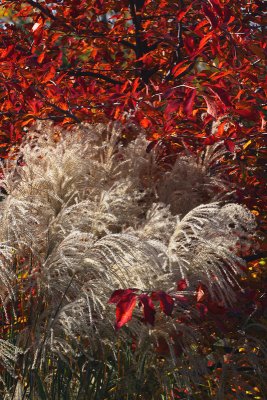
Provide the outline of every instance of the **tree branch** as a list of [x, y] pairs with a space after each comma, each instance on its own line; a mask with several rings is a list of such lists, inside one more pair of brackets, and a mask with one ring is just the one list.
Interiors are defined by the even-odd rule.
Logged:
[[70, 70], [70, 71], [66, 72], [71, 76], [82, 77], [87, 77], [85, 76], [101, 79], [113, 84], [117, 84], [121, 85], [124, 83], [120, 81], [119, 81], [105, 75], [100, 73], [96, 73], [89, 71]]
[[32, 6], [38, 9], [45, 15], [51, 19], [56, 21], [58, 19], [49, 11], [50, 10], [44, 7], [39, 3], [32, 0], [26, 0], [26, 2], [30, 4]]
[[39, 89], [35, 87], [35, 91], [41, 98], [45, 100], [46, 103], [57, 111], [61, 112], [63, 115], [72, 119], [76, 122], [79, 123], [81, 123], [81, 120], [70, 111], [66, 110], [64, 110], [60, 107], [53, 103], [51, 103]]
[[267, 251], [262, 251], [264, 252], [260, 252], [256, 254], [245, 257], [244, 256], [244, 260], [248, 262], [257, 260], [262, 258], [266, 258], [267, 256]]

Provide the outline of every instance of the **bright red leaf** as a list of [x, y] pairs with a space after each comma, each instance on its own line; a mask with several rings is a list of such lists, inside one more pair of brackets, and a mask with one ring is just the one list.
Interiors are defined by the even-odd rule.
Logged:
[[135, 307], [136, 306], [137, 296], [135, 293], [129, 292], [131, 293], [129, 293], [123, 297], [121, 299], [117, 304], [116, 309], [116, 320], [115, 329], [117, 330], [119, 329], [128, 322], [132, 319], [132, 314]]

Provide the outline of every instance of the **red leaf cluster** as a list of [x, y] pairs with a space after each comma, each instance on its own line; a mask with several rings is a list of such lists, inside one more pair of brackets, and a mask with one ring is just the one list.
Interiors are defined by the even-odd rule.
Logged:
[[173, 309], [174, 305], [174, 301], [172, 297], [163, 291], [153, 292], [151, 294], [145, 293], [138, 293], [138, 289], [120, 289], [115, 291], [109, 299], [109, 303], [116, 304], [116, 320], [115, 329], [118, 330], [124, 325], [131, 320], [134, 309], [137, 303], [143, 310], [143, 319], [144, 323], [148, 323], [153, 326], [155, 321], [155, 316], [156, 312], [155, 307], [153, 301], [159, 301], [161, 310], [168, 316], [171, 316]]
[[[241, 138], [253, 137], [255, 131], [264, 131], [266, 104], [264, 59], [266, 55], [266, 42], [264, 37], [262, 8], [260, 2], [205, 0], [176, 2], [156, 1], [142, 2], [141, 8], [136, 1], [94, 0], [87, 2], [81, 0], [58, 2], [45, 2], [3, 0], [0, 7], [3, 11], [8, 10], [8, 17], [4, 19], [0, 29], [1, 42], [0, 77], [1, 82], [0, 115], [1, 140], [7, 147], [19, 139], [26, 127], [36, 120], [49, 119], [66, 127], [79, 121], [98, 122], [117, 120], [124, 122], [131, 120], [140, 125], [151, 139], [177, 136], [178, 141], [194, 145], [205, 144], [206, 139], [213, 134], [214, 140], [231, 138], [236, 134]], [[223, 116], [227, 123], [235, 123], [235, 128], [231, 130], [222, 129], [218, 134], [212, 133], [210, 128], [212, 121]]]

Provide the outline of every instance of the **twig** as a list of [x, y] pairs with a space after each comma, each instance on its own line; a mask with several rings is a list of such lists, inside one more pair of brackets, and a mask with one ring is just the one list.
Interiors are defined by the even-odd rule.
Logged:
[[66, 116], [72, 118], [75, 122], [80, 123], [81, 123], [81, 120], [70, 111], [66, 110], [64, 110], [60, 107], [53, 103], [51, 103], [39, 89], [35, 87], [35, 91], [41, 98], [45, 100], [46, 103], [55, 109], [55, 110], [60, 112], [64, 114], [64, 116]]
[[89, 71], [70, 70], [70, 71], [66, 72], [68, 73], [68, 75], [79, 77], [87, 77], [85, 76], [101, 79], [113, 84], [117, 84], [121, 85], [124, 83], [100, 73], [96, 73]]

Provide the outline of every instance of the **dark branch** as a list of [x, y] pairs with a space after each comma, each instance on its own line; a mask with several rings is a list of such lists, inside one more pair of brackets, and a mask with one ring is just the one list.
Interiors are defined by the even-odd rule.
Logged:
[[68, 70], [68, 75], [72, 76], [81, 77], [87, 77], [85, 76], [101, 79], [113, 84], [118, 84], [120, 85], [124, 83], [120, 81], [119, 81], [105, 75], [100, 73], [96, 73], [88, 71], [70, 70], [69, 72]]
[[25, 1], [34, 7], [38, 9], [45, 15], [51, 19], [56, 21], [57, 19], [48, 9], [44, 7], [40, 4], [39, 3], [32, 0], [27, 0]]
[[245, 257], [244, 256], [244, 260], [248, 262], [257, 260], [262, 258], [266, 258], [267, 256], [267, 251], [263, 252], [260, 252], [256, 254]]
[[62, 113], [63, 115], [72, 119], [76, 122], [79, 123], [81, 123], [81, 120], [70, 111], [66, 110], [64, 110], [60, 107], [55, 104], [50, 102], [46, 97], [39, 89], [35, 87], [35, 91], [41, 98], [45, 100], [46, 103], [57, 111]]
[[[142, 38], [142, 17], [140, 11], [143, 6], [144, 6], [144, 2], [140, 0], [129, 0], [130, 12], [135, 30], [135, 39], [136, 45], [135, 43], [134, 50], [136, 55], [137, 61], [136, 66], [136, 70], [141, 77], [144, 83], [149, 83], [150, 77], [158, 70], [158, 66], [151, 69], [146, 68], [142, 60], [138, 60], [142, 58], [146, 54], [153, 49], [154, 44], [150, 49], [146, 39]], [[156, 46], [157, 48], [158, 42]]]
[[118, 43], [125, 45], [125, 46], [130, 48], [135, 51], [136, 51], [136, 47], [135, 45], [131, 43], [126, 40], [122, 39], [124, 40], [122, 40]]

